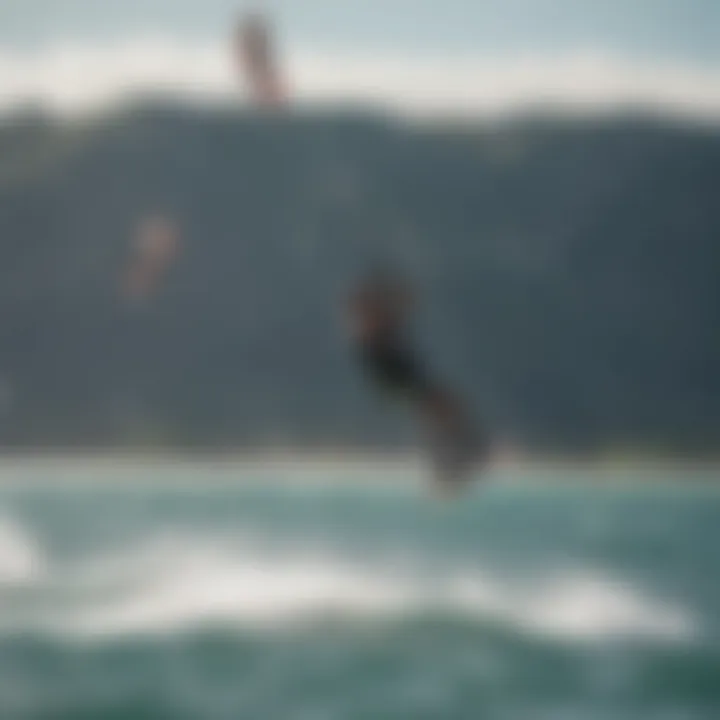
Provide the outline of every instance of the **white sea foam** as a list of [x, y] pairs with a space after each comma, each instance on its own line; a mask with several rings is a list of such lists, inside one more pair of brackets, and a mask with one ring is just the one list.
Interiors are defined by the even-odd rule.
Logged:
[[[567, 640], [587, 641], [631, 637], [665, 641], [689, 641], [699, 633], [699, 621], [689, 610], [587, 567], [554, 572], [541, 579], [520, 577], [513, 581], [473, 566], [455, 566], [444, 571], [429, 570], [420, 557], [374, 559], [362, 562], [328, 545], [272, 547], [254, 535], [223, 535], [180, 530], [138, 540], [135, 546], [119, 551], [99, 551], [83, 561], [52, 563], [31, 533], [20, 521], [0, 516], [0, 607], [14, 606], [13, 614], [2, 621], [3, 630], [51, 630], [86, 637], [177, 632], [211, 624], [265, 631], [331, 618], [351, 621], [404, 619], [430, 614], [465, 620], [498, 623], [526, 633]], [[16, 589], [20, 586], [31, 594], [17, 607]]]
[[61, 619], [62, 628], [86, 637], [172, 632], [213, 624], [265, 631], [328, 618], [358, 620], [413, 618], [426, 613], [506, 625], [522, 632], [554, 638], [583, 641], [631, 637], [665, 641], [689, 641], [698, 631], [698, 623], [691, 612], [597, 572], [567, 570], [542, 580], [510, 582], [474, 568], [459, 568], [433, 577], [390, 564], [365, 564], [320, 551], [269, 552], [245, 539], [241, 542], [228, 538], [212, 539], [178, 535], [148, 542], [120, 557], [108, 558], [101, 574], [97, 563], [82, 570], [89, 597]]
[[38, 577], [43, 565], [43, 558], [38, 545], [30, 533], [26, 531], [24, 527], [10, 518], [0, 515], [0, 591], [4, 587], [30, 583]]

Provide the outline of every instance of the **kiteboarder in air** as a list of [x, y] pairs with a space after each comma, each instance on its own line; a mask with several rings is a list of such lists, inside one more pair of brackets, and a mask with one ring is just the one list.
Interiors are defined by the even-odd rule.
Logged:
[[[426, 424], [440, 486], [444, 489], [456, 488], [470, 477], [472, 469], [485, 456], [485, 445], [475, 437], [463, 403], [426, 371], [406, 340], [405, 327], [411, 304], [410, 296], [403, 284], [386, 272], [381, 270], [370, 274], [349, 297], [348, 310], [351, 334], [361, 362], [368, 374], [380, 387], [403, 396], [410, 401]], [[271, 25], [264, 13], [245, 13], [237, 27], [234, 44], [236, 61], [246, 81], [254, 105], [265, 110], [284, 108], [288, 102], [286, 85], [281, 73], [274, 45]]]
[[413, 301], [407, 286], [391, 275], [381, 270], [370, 273], [350, 295], [348, 306], [349, 329], [362, 366], [371, 379], [382, 389], [402, 395], [410, 401], [424, 421], [429, 432], [437, 478], [443, 490], [456, 489], [460, 483], [469, 479], [473, 469], [483, 460], [486, 450], [484, 440], [476, 436], [463, 402], [428, 373], [407, 340], [406, 323]]

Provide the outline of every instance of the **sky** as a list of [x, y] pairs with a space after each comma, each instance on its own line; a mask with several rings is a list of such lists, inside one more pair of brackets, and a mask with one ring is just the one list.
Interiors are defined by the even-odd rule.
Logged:
[[[593, 111], [636, 103], [720, 119], [720, 0], [268, 0], [258, 2], [274, 17], [291, 85], [299, 100], [346, 98], [375, 101], [410, 111], [496, 112], [538, 102]], [[249, 5], [241, 0], [0, 0], [0, 107], [7, 107], [32, 97], [64, 111], [109, 102], [133, 91], [163, 89], [206, 97], [226, 96], [238, 91], [228, 54], [228, 36], [239, 13]]]

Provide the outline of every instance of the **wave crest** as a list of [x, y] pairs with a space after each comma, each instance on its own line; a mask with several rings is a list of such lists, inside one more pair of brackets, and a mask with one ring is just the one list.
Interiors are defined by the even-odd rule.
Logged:
[[108, 561], [101, 584], [113, 583], [113, 594], [79, 608], [69, 626], [86, 636], [179, 631], [206, 624], [230, 625], [248, 629], [269, 630], [330, 617], [351, 620], [382, 619], [394, 620], [430, 615], [503, 624], [523, 632], [567, 640], [595, 640], [619, 636], [679, 642], [696, 636], [698, 622], [688, 610], [648, 595], [629, 585], [595, 571], [570, 569], [538, 581], [501, 579], [476, 568], [456, 568], [443, 573], [426, 574], [398, 565], [358, 562], [316, 548], [312, 550], [270, 551], [250, 539], [166, 537], [141, 545], [123, 557]]

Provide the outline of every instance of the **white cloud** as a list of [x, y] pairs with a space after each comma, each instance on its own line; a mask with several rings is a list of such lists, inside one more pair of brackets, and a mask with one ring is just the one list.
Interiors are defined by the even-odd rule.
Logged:
[[[578, 112], [596, 112], [639, 106], [716, 121], [720, 119], [720, 68], [634, 60], [601, 52], [581, 51], [557, 56], [451, 57], [355, 55], [291, 49], [284, 55], [293, 90], [299, 102], [371, 101], [405, 112], [487, 114], [507, 112], [539, 104]], [[76, 112], [96, 108], [134, 94], [160, 92], [216, 101], [239, 97], [240, 91], [228, 48], [221, 45], [191, 46], [167, 39], [145, 38], [104, 46], [58, 46], [33, 55], [0, 52], [0, 109], [7, 109], [32, 99], [60, 112]]]

